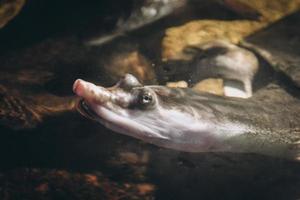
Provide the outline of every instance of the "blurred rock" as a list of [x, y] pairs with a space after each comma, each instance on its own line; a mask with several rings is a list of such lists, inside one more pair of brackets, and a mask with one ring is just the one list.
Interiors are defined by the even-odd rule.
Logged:
[[166, 35], [162, 43], [163, 48], [162, 57], [164, 59], [177, 59], [181, 58], [181, 51], [187, 46], [201, 44], [201, 43], [217, 39], [227, 39], [233, 43], [237, 43], [245, 37], [261, 29], [271, 23], [276, 21], [300, 8], [300, 2], [297, 0], [278, 0], [274, 1], [262, 0], [249, 1], [239, 0], [244, 4], [257, 10], [261, 15], [260, 20], [256, 21], [257, 20], [211, 20], [205, 19], [192, 21], [181, 26], [170, 28], [166, 30]]
[[[299, 52], [300, 39], [299, 35], [300, 35], [299, 23], [300, 17], [300, 12], [297, 12], [279, 21], [274, 25], [262, 30], [255, 34], [247, 38], [241, 43], [246, 47], [252, 50], [263, 57], [276, 71], [280, 71], [284, 74], [299, 88], [300, 86], [300, 50]], [[289, 80], [284, 80], [287, 82]]]
[[278, 20], [299, 9], [300, 5], [300, 1], [298, 0], [276, 0], [272, 1], [266, 0], [254, 0], [250, 1], [246, 0], [237, 0], [240, 2], [256, 10], [262, 15], [261, 20], [262, 21], [266, 21], [273, 22]]
[[0, 173], [0, 199], [151, 199], [156, 188], [152, 184], [143, 182], [139, 183], [123, 182], [117, 182], [107, 177], [98, 171], [89, 173], [76, 172], [64, 170], [42, 169], [34, 168], [32, 169], [24, 168], [9, 171], [4, 175]]
[[33, 128], [39, 123], [47, 116], [73, 110], [75, 106], [76, 102], [76, 98], [72, 97], [61, 97], [44, 92], [39, 91], [38, 93], [32, 92], [23, 92], [21, 88], [17, 89], [8, 87], [0, 84], [0, 124], [13, 129], [16, 130], [27, 128]]
[[4, 26], [19, 13], [25, 3], [25, 0], [0, 0], [0, 28], [2, 28]]
[[242, 20], [229, 21], [213, 20], [199, 20], [190, 22], [182, 26], [170, 28], [166, 30], [166, 36], [163, 40], [163, 50], [162, 55], [163, 59], [181, 59], [182, 57], [181, 51], [188, 46], [194, 46], [203, 43], [211, 41], [217, 39], [226, 39], [235, 44], [239, 42], [243, 38], [255, 31], [263, 27], [264, 23], [256, 21]]
[[256, 19], [262, 15], [257, 11], [257, 10], [252, 7], [246, 4], [242, 1], [236, 0], [223, 0], [222, 2], [226, 7], [242, 16], [243, 16], [250, 19]]
[[155, 77], [154, 71], [152, 67], [150, 62], [142, 55], [137, 51], [133, 51], [131, 52], [123, 53], [115, 55], [112, 55], [112, 58], [109, 63], [106, 64], [105, 68], [109, 74], [113, 76], [112, 78], [114, 79], [118, 79], [126, 73], [130, 73], [137, 77], [138, 77], [138, 79], [144, 83], [151, 83]]
[[[208, 78], [197, 83], [192, 89], [197, 92], [207, 92], [213, 94], [220, 95], [224, 95], [223, 83], [223, 79], [220, 79]], [[183, 81], [180, 81], [176, 82], [167, 82], [166, 86], [176, 88], [187, 88], [188, 86], [187, 82]]]
[[218, 95], [224, 95], [223, 82], [223, 80], [222, 79], [218, 79], [208, 78], [210, 79], [206, 79], [202, 81], [201, 81], [194, 86], [193, 89], [193, 90], [198, 91], [206, 92]]
[[188, 86], [187, 82], [183, 81], [180, 81], [176, 82], [167, 82], [166, 86], [176, 88], [187, 88]]

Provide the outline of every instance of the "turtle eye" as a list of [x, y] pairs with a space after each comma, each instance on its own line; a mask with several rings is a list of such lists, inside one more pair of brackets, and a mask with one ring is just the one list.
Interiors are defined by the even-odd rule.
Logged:
[[147, 92], [143, 94], [141, 99], [141, 103], [143, 104], [147, 104], [151, 103], [153, 99], [152, 96], [149, 92]]
[[131, 91], [133, 96], [134, 96], [133, 100], [130, 106], [133, 109], [143, 109], [141, 110], [149, 109], [153, 108], [156, 103], [156, 96], [155, 91], [154, 93], [151, 89], [145, 88], [136, 88]]

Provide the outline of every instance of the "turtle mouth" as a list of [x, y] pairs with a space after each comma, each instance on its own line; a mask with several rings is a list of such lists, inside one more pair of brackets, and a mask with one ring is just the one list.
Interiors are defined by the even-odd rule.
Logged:
[[88, 104], [88, 103], [85, 102], [84, 99], [82, 99], [78, 102], [77, 106], [77, 110], [84, 116], [90, 119], [95, 120], [99, 118], [99, 117], [92, 109]]

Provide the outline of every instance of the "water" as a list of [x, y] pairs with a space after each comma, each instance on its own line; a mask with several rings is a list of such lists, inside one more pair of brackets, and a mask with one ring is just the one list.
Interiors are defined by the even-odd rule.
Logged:
[[[148, 83], [156, 83], [159, 78], [154, 66], [159, 66], [161, 50], [161, 41], [166, 27], [182, 24], [194, 18], [204, 17], [222, 19], [234, 19], [237, 15], [217, 4], [206, 4], [201, 12], [191, 12], [192, 8], [187, 6], [183, 10], [155, 23], [116, 39], [102, 46], [89, 46], [84, 43], [100, 29], [92, 23], [104, 17], [96, 15], [99, 11], [88, 12], [90, 7], [86, 8], [77, 2], [74, 9], [84, 10], [79, 26], [71, 16], [78, 16], [74, 10], [67, 10], [65, 15], [70, 18], [65, 19], [69, 27], [64, 27], [60, 19], [52, 18], [55, 14], [55, 9], [47, 13], [46, 22], [43, 17], [37, 25], [27, 20], [41, 12], [38, 8], [47, 9], [34, 4], [29, 4], [20, 17], [0, 32], [1, 43], [0, 66], [1, 103], [0, 150], [1, 159], [0, 170], [0, 199], [204, 199], [299, 199], [300, 173], [299, 163], [276, 158], [249, 154], [217, 153], [185, 153], [160, 148], [110, 131], [99, 124], [84, 118], [74, 110], [73, 105], [76, 100], [71, 91], [73, 81], [78, 77], [107, 86], [113, 84], [123, 72], [130, 71]], [[16, 32], [24, 28], [23, 22], [28, 25], [24, 34], [17, 38]], [[117, 18], [120, 8], [113, 7], [114, 13], [113, 18]], [[2, 120], [9, 114], [16, 119]], [[57, 5], [59, 10], [70, 5]], [[14, 101], [19, 106], [21, 100], [22, 106], [15, 108]], [[17, 114], [26, 113], [25, 118]], [[141, 66], [137, 69], [131, 66]], [[261, 85], [267, 84], [263, 80]]]

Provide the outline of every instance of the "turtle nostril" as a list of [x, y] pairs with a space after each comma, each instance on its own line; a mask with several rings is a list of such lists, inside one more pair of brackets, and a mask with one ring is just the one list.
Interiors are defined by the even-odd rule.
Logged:
[[81, 80], [82, 79], [78, 79], [74, 82], [73, 87], [73, 92], [79, 96], [82, 96], [84, 94], [85, 86], [85, 81]]

